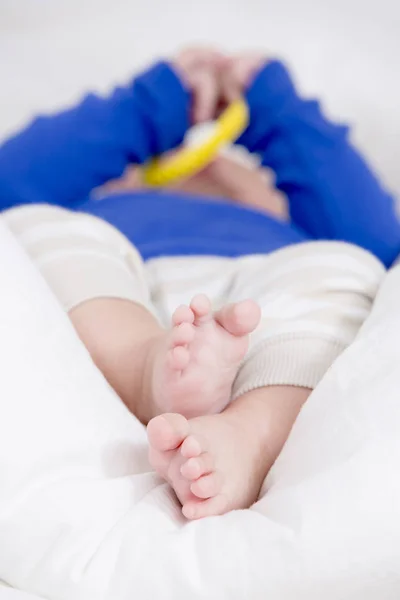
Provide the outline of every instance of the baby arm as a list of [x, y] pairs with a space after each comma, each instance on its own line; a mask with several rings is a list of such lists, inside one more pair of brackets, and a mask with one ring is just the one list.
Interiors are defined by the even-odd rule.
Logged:
[[191, 115], [196, 122], [208, 118], [214, 111], [214, 105], [217, 101], [215, 72], [218, 54], [211, 50], [200, 50], [183, 51], [171, 64], [161, 62], [137, 78], [129, 86], [117, 88], [107, 99], [90, 94], [77, 106], [56, 115], [36, 118], [27, 128], [0, 147], [0, 211], [20, 204], [37, 203], [48, 203], [66, 207], [73, 207], [86, 198], [92, 189], [121, 176], [129, 163], [143, 163], [153, 156], [172, 149], [181, 143], [190, 123]]
[[31, 125], [0, 148], [0, 210], [20, 204], [33, 203], [48, 203], [71, 207], [88, 195], [92, 189], [112, 179], [120, 176], [130, 162], [142, 163], [153, 155], [172, 148], [181, 142], [188, 126], [189, 96], [172, 69], [166, 63], [160, 63], [134, 81], [132, 85], [116, 89], [107, 99], [89, 95], [77, 106], [54, 116], [40, 117], [34, 120]]
[[388, 266], [400, 252], [400, 225], [396, 215], [393, 198], [386, 193], [363, 158], [348, 141], [348, 128], [333, 124], [324, 117], [317, 102], [307, 101], [300, 98], [284, 65], [276, 60], [269, 63], [259, 57], [236, 59], [230, 67], [231, 79], [236, 79], [238, 87], [248, 88], [247, 97], [251, 112], [251, 124], [240, 141], [251, 151], [260, 154], [264, 165], [275, 171], [277, 187], [287, 195], [292, 222], [304, 231], [313, 239], [325, 239], [345, 241], [359, 245], [371, 251]]

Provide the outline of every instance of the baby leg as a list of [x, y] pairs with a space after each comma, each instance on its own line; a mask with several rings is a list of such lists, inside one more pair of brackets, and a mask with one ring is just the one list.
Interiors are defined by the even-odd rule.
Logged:
[[5, 213], [6, 221], [41, 271], [49, 285], [69, 315], [79, 336], [96, 364], [130, 410], [144, 423], [160, 413], [172, 411], [181, 413], [188, 417], [221, 410], [229, 402], [232, 383], [248, 347], [248, 333], [258, 325], [259, 311], [255, 303], [244, 302], [224, 309], [216, 315], [212, 315], [210, 304], [206, 297], [196, 296], [188, 306], [181, 306], [173, 314], [172, 327], [166, 330], [160, 326], [151, 303], [142, 260], [133, 246], [117, 231], [105, 222], [90, 216], [47, 206], [35, 206], [14, 209]]
[[187, 306], [181, 305], [172, 315], [172, 327], [167, 330], [162, 329], [153, 316], [143, 305], [128, 300], [97, 298], [79, 305], [70, 311], [70, 317], [80, 337], [88, 349], [94, 361], [133, 413], [145, 423], [154, 416], [169, 411], [178, 412], [188, 417], [218, 412], [224, 408], [230, 400], [232, 384], [248, 347], [250, 332], [257, 326], [261, 313], [255, 303], [247, 301], [227, 306], [217, 313], [212, 314], [210, 302], [206, 296], [197, 294]]
[[385, 272], [380, 263], [365, 251], [345, 244], [331, 243], [312, 243], [285, 249], [268, 257], [251, 257], [239, 260], [239, 268], [230, 299], [240, 301], [241, 297], [253, 296], [262, 306], [262, 321], [251, 337], [250, 349], [238, 373], [233, 389], [233, 402], [223, 414], [212, 417], [201, 417], [188, 422], [174, 416], [165, 415], [151, 422], [148, 427], [152, 464], [173, 486], [183, 504], [184, 514], [189, 518], [198, 518], [246, 507], [255, 501], [263, 480], [282, 448], [303, 404], [339, 354], [351, 343], [370, 311], [376, 292]]
[[97, 366], [128, 407], [138, 416], [145, 419], [145, 412], [138, 402], [142, 385], [141, 373], [146, 354], [145, 349], [154, 338], [163, 332], [151, 312], [150, 301], [140, 256], [124, 237], [113, 228], [99, 219], [59, 208], [41, 205], [16, 208], [4, 213], [6, 222], [41, 272], [49, 286], [69, 316], [78, 334]]

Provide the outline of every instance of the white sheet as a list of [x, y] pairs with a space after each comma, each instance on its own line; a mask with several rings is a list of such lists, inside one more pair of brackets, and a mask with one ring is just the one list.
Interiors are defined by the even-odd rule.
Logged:
[[3, 588], [0, 583], [0, 600], [40, 600], [39, 596], [35, 596], [13, 589], [7, 588]]
[[399, 347], [400, 321], [400, 267], [387, 277], [373, 313], [356, 342], [335, 365], [305, 407], [282, 454], [266, 484], [270, 491], [253, 509], [189, 524], [184, 522], [171, 492], [148, 470], [144, 429], [118, 400], [90, 360], [64, 314], [19, 247], [0, 223], [0, 256], [8, 258], [0, 262], [0, 312], [1, 316], [0, 365], [0, 578], [11, 585], [54, 600], [200, 599], [253, 600], [398, 600], [400, 592], [400, 479], [397, 471], [400, 459]]
[[[147, 469], [144, 431], [128, 414], [94, 368], [47, 289], [0, 223], [0, 358], [3, 371], [0, 380], [0, 577], [19, 587], [55, 600], [193, 599], [244, 600], [397, 600], [400, 596], [400, 565], [399, 400], [400, 272], [389, 275], [373, 315], [356, 344], [341, 359], [306, 406], [281, 457], [269, 479], [270, 494], [252, 510], [194, 524], [184, 525], [171, 494]], [[399, 38], [400, 4], [395, 0], [366, 3], [362, 0], [280, 0], [218, 0], [193, 3], [171, 0], [165, 13], [163, 1], [131, 2], [127, 0], [0, 0], [0, 76], [0, 136], [7, 135], [37, 111], [57, 108], [77, 98], [87, 87], [104, 90], [114, 81], [127, 78], [138, 66], [190, 40], [216, 41], [229, 48], [260, 46], [289, 58], [305, 91], [324, 96], [332, 115], [357, 123], [356, 139], [375, 161], [391, 186], [400, 192], [400, 129]], [[0, 600], [26, 600], [26, 594], [0, 587]]]

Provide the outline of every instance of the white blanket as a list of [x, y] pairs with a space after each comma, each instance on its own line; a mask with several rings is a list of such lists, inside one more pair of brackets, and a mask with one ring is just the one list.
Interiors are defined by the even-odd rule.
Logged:
[[35, 596], [13, 589], [8, 588], [3, 588], [0, 583], [0, 600], [40, 600], [39, 596]]
[[[214, 600], [398, 600], [400, 593], [400, 404], [399, 399], [400, 267], [387, 277], [374, 310], [354, 345], [340, 358], [304, 408], [282, 454], [265, 484], [269, 491], [253, 509], [189, 524], [183, 520], [171, 490], [149, 471], [144, 429], [120, 402], [90, 360], [63, 312], [10, 233], [0, 224], [0, 363], [2, 367], [0, 382], [0, 579], [15, 587], [54, 600], [203, 599]], [[14, 600], [7, 589], [1, 599]]]

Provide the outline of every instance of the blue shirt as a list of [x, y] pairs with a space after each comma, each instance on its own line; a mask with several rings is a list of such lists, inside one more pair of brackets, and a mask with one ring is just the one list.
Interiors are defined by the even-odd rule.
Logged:
[[101, 217], [121, 230], [147, 259], [161, 256], [197, 254], [236, 256], [254, 253], [268, 253], [287, 245], [315, 239], [341, 240], [357, 244], [371, 251], [389, 266], [400, 252], [400, 226], [395, 211], [393, 199], [383, 189], [362, 158], [349, 143], [346, 128], [326, 121], [317, 102], [306, 101], [299, 97], [288, 73], [282, 63], [274, 60], [259, 73], [247, 94], [252, 123], [238, 142], [261, 156], [263, 164], [275, 171], [277, 187], [288, 197], [291, 223], [285, 224], [259, 212], [222, 201], [217, 202], [197, 197], [188, 198], [177, 192], [142, 191], [106, 195], [99, 200], [91, 196], [92, 189], [120, 176], [129, 164], [142, 162], [180, 145], [189, 126], [190, 96], [169, 64], [160, 63], [125, 87], [116, 89], [108, 99], [89, 94], [78, 106], [54, 116], [39, 117], [26, 129], [0, 147], [0, 210], [27, 203], [48, 203], [86, 212]]

